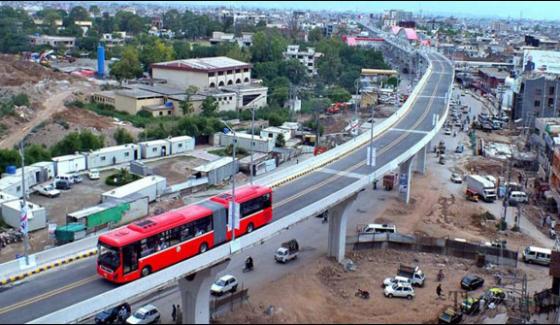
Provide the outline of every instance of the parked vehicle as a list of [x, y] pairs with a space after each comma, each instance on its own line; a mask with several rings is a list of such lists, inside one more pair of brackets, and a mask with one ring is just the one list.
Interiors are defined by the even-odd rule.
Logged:
[[462, 313], [460, 312], [455, 311], [453, 307], [447, 307], [443, 313], [439, 315], [438, 322], [440, 324], [459, 324], [462, 319]]
[[463, 313], [470, 315], [477, 313], [480, 309], [480, 298], [470, 297], [466, 297], [461, 304], [461, 309]]
[[462, 183], [463, 179], [462, 179], [461, 175], [460, 175], [457, 173], [452, 173], [451, 178], [450, 178], [453, 183]]
[[509, 197], [509, 202], [512, 203], [527, 203], [528, 201], [528, 197], [526, 193], [521, 191], [511, 191]]
[[551, 259], [551, 250], [549, 249], [541, 248], [533, 246], [528, 246], [530, 247], [526, 247], [522, 254], [523, 260], [526, 263], [530, 264], [534, 263], [544, 265], [546, 266], [550, 265]]
[[99, 170], [95, 169], [93, 169], [88, 172], [88, 178], [91, 180], [96, 180], [100, 179], [100, 175]]
[[475, 290], [483, 286], [484, 282], [484, 279], [478, 276], [474, 275], [468, 275], [464, 277], [463, 277], [461, 281], [461, 288], [468, 291], [473, 290]]
[[484, 300], [486, 304], [493, 303], [497, 305], [504, 301], [505, 297], [506, 299], [506, 294], [504, 290], [500, 288], [495, 287], [487, 289], [485, 292], [480, 298]]
[[407, 298], [408, 300], [412, 300], [415, 295], [414, 290], [411, 285], [398, 284], [398, 283], [391, 286], [389, 286], [385, 287], [384, 291], [384, 295], [389, 298], [398, 297], [403, 298]]
[[58, 180], [53, 184], [55, 184], [55, 188], [58, 190], [70, 190], [71, 188], [71, 184], [69, 181], [65, 180]]
[[61, 192], [55, 188], [56, 187], [52, 184], [48, 184], [50, 185], [39, 186], [36, 188], [39, 194], [51, 198], [57, 197], [59, 196]]
[[467, 190], [471, 191], [471, 192], [476, 194], [485, 201], [490, 202], [496, 200], [496, 191], [494, 183], [483, 177], [479, 175], [467, 175], [466, 181], [467, 183]]
[[80, 175], [76, 174], [72, 174], [74, 175], [71, 175], [74, 184], [80, 183], [84, 180], [83, 179]]
[[445, 163], [445, 155], [443, 154], [442, 153], [439, 157], [438, 163], [442, 165], [446, 164]]
[[397, 229], [395, 225], [391, 224], [368, 224], [363, 227], [359, 232], [359, 233], [366, 234], [371, 234], [390, 233], [396, 233]]
[[119, 311], [124, 307], [127, 312], [127, 314], [125, 320], [130, 316], [131, 308], [129, 304], [125, 303], [120, 305], [103, 311], [99, 313], [95, 316], [95, 323], [98, 324], [109, 324], [118, 323]]
[[462, 144], [461, 144], [457, 146], [455, 150], [455, 153], [463, 153], [464, 149], [464, 145]]
[[398, 177], [397, 178], [398, 175], [394, 173], [389, 174], [383, 176], [383, 186], [385, 190], [390, 191], [393, 189], [397, 181]]
[[158, 310], [154, 305], [149, 304], [142, 307], [131, 315], [126, 321], [127, 324], [147, 324], [158, 323], [160, 320], [160, 314]]
[[72, 185], [74, 183], [74, 179], [73, 176], [64, 174], [60, 174], [62, 175], [58, 175], [55, 179], [55, 182], [62, 181], [66, 181], [70, 184]]
[[236, 291], [238, 286], [238, 282], [236, 278], [234, 276], [230, 275], [227, 275], [223, 276], [214, 283], [211, 287], [211, 294], [217, 296], [221, 296], [226, 293], [230, 292], [232, 293]]
[[451, 135], [452, 133], [451, 129], [448, 128], [444, 130], [444, 134], [447, 135]]
[[290, 241], [282, 243], [281, 247], [277, 249], [277, 250], [274, 257], [277, 262], [285, 263], [289, 261], [297, 258], [299, 250], [299, 246], [298, 242], [294, 239], [290, 240]]
[[396, 275], [411, 279], [410, 280], [412, 285], [420, 286], [420, 287], [424, 286], [425, 276], [421, 269], [418, 266], [414, 267], [408, 266], [401, 264]]
[[390, 286], [391, 286], [394, 284], [402, 284], [412, 286], [412, 284], [409, 278], [398, 276], [394, 276], [396, 277], [389, 277], [384, 279], [383, 283], [383, 287]]
[[477, 202], [478, 202], [479, 198], [478, 194], [468, 189], [467, 189], [465, 194], [468, 201]]

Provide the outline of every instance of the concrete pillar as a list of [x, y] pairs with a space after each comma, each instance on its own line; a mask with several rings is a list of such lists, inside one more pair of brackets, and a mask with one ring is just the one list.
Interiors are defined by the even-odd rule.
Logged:
[[210, 320], [210, 289], [218, 274], [226, 268], [229, 263], [229, 259], [225, 261], [178, 280], [178, 284], [181, 296], [182, 324], [209, 324]]
[[[406, 205], [408, 204], [410, 199], [410, 192], [412, 173], [412, 164], [413, 156], [399, 166], [400, 171], [399, 174], [399, 191], [401, 192], [401, 196]], [[406, 178], [403, 185], [403, 177]]]
[[358, 192], [329, 210], [328, 221], [329, 226], [328, 239], [328, 257], [335, 257], [339, 263], [344, 259], [346, 242], [347, 224], [348, 210], [356, 199], [358, 194]]
[[414, 171], [415, 171], [421, 174], [421, 175], [425, 175], [426, 165], [426, 157], [428, 150], [429, 152], [429, 147], [429, 143], [425, 146], [415, 155], [416, 159], [416, 163]]

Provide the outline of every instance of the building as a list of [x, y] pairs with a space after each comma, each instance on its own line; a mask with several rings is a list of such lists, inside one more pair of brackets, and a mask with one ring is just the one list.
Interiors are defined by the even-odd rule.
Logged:
[[400, 22], [405, 21], [413, 21], [412, 12], [405, 11], [401, 10], [396, 10], [392, 9], [394, 10], [386, 10], [382, 18], [382, 23], [383, 27], [389, 27], [398, 26]]
[[234, 163], [232, 157], [223, 157], [219, 159], [197, 167], [193, 169], [193, 174], [196, 179], [207, 177], [208, 179], [208, 184], [213, 185], [219, 184], [230, 178], [239, 171], [239, 167], [237, 163]]
[[323, 53], [315, 52], [315, 48], [309, 48], [305, 51], [300, 51], [299, 45], [289, 45], [286, 52], [283, 53], [285, 59], [295, 59], [305, 66], [308, 74], [312, 75], [316, 75], [317, 73], [316, 65], [317, 59], [321, 57]]
[[166, 79], [168, 84], [181, 89], [186, 89], [190, 86], [195, 86], [199, 89], [204, 89], [221, 87], [231, 85], [248, 85], [251, 81], [251, 66], [250, 64], [222, 56], [223, 57], [202, 58], [194, 59], [178, 60], [152, 64], [151, 67], [153, 78]]
[[38, 36], [33, 35], [29, 36], [31, 45], [35, 46], [48, 45], [54, 48], [60, 48], [62, 47], [67, 48], [71, 48], [75, 47], [75, 43], [76, 37], [53, 36], [43, 35]]
[[[116, 33], [110, 34], [112, 33], [106, 33], [102, 34], [102, 39], [101, 37], [100, 42], [102, 42], [106, 48], [111, 48], [115, 46], [119, 46], [124, 45], [126, 36], [126, 32], [114, 32]], [[115, 34], [116, 38], [112, 35]]]
[[178, 137], [174, 137], [165, 140], [169, 142], [170, 146], [170, 154], [173, 155], [184, 153], [189, 151], [193, 151], [195, 147], [195, 139], [191, 137], [187, 136], [182, 136]]
[[[16, 200], [14, 201], [9, 201], [2, 203], [1, 208], [1, 213], [2, 219], [6, 224], [15, 229], [20, 229], [21, 225], [20, 219], [21, 217], [21, 211], [23, 204], [23, 200]], [[27, 202], [28, 216], [28, 230], [33, 231], [45, 228], [47, 225], [47, 213], [45, 208], [35, 203]]]
[[165, 193], [167, 185], [166, 178], [156, 175], [146, 177], [109, 191], [102, 194], [102, 202], [112, 201], [116, 199], [121, 200], [126, 198], [132, 195], [148, 197], [150, 203], [152, 202]]
[[103, 148], [85, 154], [86, 156], [87, 169], [92, 169], [105, 167], [119, 164], [126, 163], [137, 160], [139, 157], [139, 146], [135, 144], [126, 144], [122, 145]]
[[149, 141], [139, 143], [141, 154], [142, 159], [147, 159], [167, 156], [170, 155], [170, 143], [165, 140], [155, 140]]
[[531, 146], [536, 149], [539, 166], [541, 166], [545, 174], [548, 175], [552, 164], [554, 151], [560, 146], [560, 118], [535, 118], [535, 126], [531, 134], [530, 141]]
[[106, 91], [96, 92], [91, 95], [90, 100], [91, 102], [106, 105], [115, 106], [115, 91], [111, 90]]
[[346, 43], [349, 46], [358, 46], [372, 48], [380, 49], [384, 44], [384, 42], [385, 42], [383, 38], [367, 37], [361, 36], [353, 36], [343, 35], [342, 37], [342, 41]]
[[75, 173], [81, 171], [86, 170], [86, 160], [85, 156], [80, 154], [74, 155], [68, 155], [51, 158], [55, 165], [55, 174], [56, 176]]
[[264, 129], [260, 131], [260, 137], [266, 139], [273, 139], [276, 144], [276, 142], [277, 137], [281, 134], [283, 135], [285, 141], [289, 141], [292, 137], [292, 133], [290, 130], [277, 127], [269, 127]]
[[85, 36], [87, 33], [90, 28], [91, 30], [92, 25], [92, 21], [75, 21], [74, 23], [82, 29], [82, 36]]
[[139, 89], [126, 89], [124, 90], [119, 90], [115, 91], [114, 96], [114, 105], [116, 110], [126, 112], [131, 115], [137, 114], [144, 106], [157, 105], [164, 105], [164, 96], [160, 94]]
[[479, 68], [479, 75], [480, 81], [479, 86], [480, 90], [484, 93], [496, 93], [496, 89], [500, 86], [505, 84], [506, 78], [510, 76], [510, 72], [497, 68], [488, 67], [490, 68]]

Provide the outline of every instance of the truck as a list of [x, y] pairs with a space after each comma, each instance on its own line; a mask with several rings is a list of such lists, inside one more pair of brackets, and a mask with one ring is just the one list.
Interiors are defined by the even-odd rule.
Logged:
[[297, 258], [299, 250], [299, 245], [297, 241], [298, 240], [293, 239], [292, 240], [282, 243], [281, 247], [277, 249], [277, 250], [274, 257], [277, 263], [278, 262], [282, 263], [286, 263], [289, 261]]
[[393, 189], [397, 181], [398, 177], [397, 178], [398, 175], [394, 173], [389, 174], [383, 176], [383, 186], [385, 190], [390, 191]]
[[424, 285], [425, 280], [425, 276], [421, 269], [417, 266], [414, 267], [401, 264], [400, 265], [397, 273], [397, 277], [398, 276], [410, 279], [412, 285], [423, 287]]
[[483, 177], [479, 175], [468, 175], [466, 179], [467, 183], [467, 191], [475, 194], [487, 202], [493, 202], [496, 198], [496, 188], [494, 183]]

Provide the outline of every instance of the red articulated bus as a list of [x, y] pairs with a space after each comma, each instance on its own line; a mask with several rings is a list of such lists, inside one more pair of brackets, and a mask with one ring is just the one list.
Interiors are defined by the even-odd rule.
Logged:
[[[97, 272], [106, 279], [115, 283], [124, 283], [132, 281], [182, 261], [231, 240], [232, 232], [228, 225], [228, 207], [232, 194], [224, 193], [197, 204], [190, 205], [155, 216], [147, 218], [119, 228], [100, 236], [98, 242], [98, 249]], [[272, 192], [271, 188], [259, 186], [246, 186], [236, 190], [235, 202], [240, 205], [240, 227], [235, 233], [236, 237], [250, 232], [269, 223], [272, 219]]]

